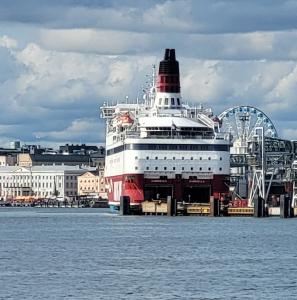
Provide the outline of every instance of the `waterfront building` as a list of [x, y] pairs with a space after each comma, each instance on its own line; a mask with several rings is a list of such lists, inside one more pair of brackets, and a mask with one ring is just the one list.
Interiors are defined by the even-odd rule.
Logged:
[[61, 165], [59, 166], [38, 166], [26, 167], [12, 166], [0, 167], [0, 195], [2, 199], [15, 199], [28, 196], [31, 196], [35, 198], [48, 198], [59, 197], [63, 199], [65, 198], [73, 201], [77, 195], [77, 177], [89, 170], [93, 171], [95, 169], [89, 168], [83, 168], [79, 166], [69, 166]]
[[99, 169], [104, 169], [105, 163], [105, 149], [104, 147], [100, 147], [98, 151], [91, 153], [90, 154], [91, 162], [93, 167], [97, 167]]
[[12, 166], [16, 165], [17, 161], [17, 159], [16, 155], [10, 154], [3, 154], [1, 155], [0, 156], [0, 166]]
[[19, 141], [14, 141], [10, 142], [10, 149], [15, 149], [13, 150], [21, 149], [21, 142]]
[[65, 154], [88, 154], [93, 152], [97, 152], [99, 150], [98, 146], [92, 145], [80, 144], [82, 145], [66, 144], [65, 145], [59, 146], [59, 152]]
[[19, 166], [26, 167], [42, 165], [70, 165], [74, 166], [78, 165], [82, 166], [86, 166], [91, 164], [90, 156], [88, 155], [74, 155], [52, 154], [36, 154], [24, 153], [20, 153], [17, 157], [17, 163]]
[[81, 196], [85, 196], [92, 195], [104, 198], [106, 198], [105, 181], [104, 176], [104, 172], [101, 168], [101, 170], [91, 171], [86, 172], [78, 177], [78, 195]]

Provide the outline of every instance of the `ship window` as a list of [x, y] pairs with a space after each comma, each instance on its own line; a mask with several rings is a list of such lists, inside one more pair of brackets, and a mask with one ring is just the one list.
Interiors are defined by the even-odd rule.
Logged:
[[135, 160], [139, 159], [137, 158], [139, 157], [135, 156]]
[[164, 157], [164, 160], [168, 159], [166, 158], [168, 157]]
[[155, 170], [158, 170], [158, 167], [155, 167]]
[[191, 160], [193, 160], [193, 157], [191, 157]]
[[156, 160], [158, 160], [158, 157], [155, 157]]
[[175, 160], [175, 157], [173, 157], [173, 160]]
[[173, 105], [174, 107], [175, 103], [174, 98], [171, 98], [171, 105]]
[[182, 167], [182, 170], [184, 170], [184, 167]]
[[220, 166], [219, 170], [222, 171], [222, 168]]
[[149, 157], [147, 155], [146, 159], [149, 160]]
[[135, 166], [135, 170], [139, 169], [137, 168], [139, 167]]
[[168, 100], [170, 99], [166, 98], [165, 99], [165, 105], [168, 105]]
[[208, 157], [208, 160], [211, 160], [211, 157]]
[[220, 157], [220, 162], [222, 159], [222, 157]]
[[149, 167], [146, 167], [146, 170], [149, 170]]
[[202, 171], [202, 167], [200, 167], [199, 170]]
[[191, 171], [193, 171], [193, 167], [191, 167]]
[[175, 167], [173, 167], [173, 170], [175, 170]]
[[184, 160], [184, 157], [182, 157], [182, 160]]
[[175, 99], [177, 100], [177, 105], [180, 106], [180, 99], [179, 98]]
[[211, 169], [209, 166], [208, 170], [210, 171]]
[[167, 167], [164, 167], [164, 170], [167, 170]]
[[200, 160], [202, 160], [202, 157], [200, 157]]

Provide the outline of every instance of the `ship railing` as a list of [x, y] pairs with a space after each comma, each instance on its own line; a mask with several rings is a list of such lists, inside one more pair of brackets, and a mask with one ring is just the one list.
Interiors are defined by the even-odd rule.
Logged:
[[[217, 140], [229, 140], [229, 134], [216, 133], [216, 134], [212, 136], [202, 135], [192, 136], [172, 135], [151, 135], [141, 138], [148, 139], [152, 139], [150, 138], [157, 139], [198, 139]], [[122, 139], [127, 138], [140, 138], [140, 134], [138, 133], [125, 133], [125, 134]]]
[[126, 133], [125, 136], [127, 138], [140, 138], [140, 134], [134, 133]]
[[171, 135], [173, 136], [167, 135], [168, 136], [155, 135], [151, 135], [146, 137], [148, 140], [148, 138], [161, 139], [215, 139], [215, 137], [213, 136], [177, 136]]

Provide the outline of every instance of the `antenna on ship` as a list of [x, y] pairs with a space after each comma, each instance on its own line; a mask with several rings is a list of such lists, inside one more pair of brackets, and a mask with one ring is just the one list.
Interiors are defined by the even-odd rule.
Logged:
[[152, 66], [152, 87], [155, 87], [155, 82], [156, 70], [156, 66], [154, 63]]
[[150, 104], [152, 107], [154, 104], [154, 102], [156, 94], [156, 66], [154, 63], [152, 66], [152, 78], [150, 90], [149, 92]]

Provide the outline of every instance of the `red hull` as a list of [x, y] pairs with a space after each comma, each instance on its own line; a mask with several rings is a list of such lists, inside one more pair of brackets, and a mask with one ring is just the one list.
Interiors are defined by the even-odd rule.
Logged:
[[[183, 179], [179, 178], [173, 179], [145, 179], [143, 174], [124, 174], [126, 175], [115, 176], [106, 178], [109, 184], [108, 199], [110, 204], [119, 205], [120, 196], [129, 196], [131, 205], [137, 205], [146, 200], [159, 198], [160, 199], [165, 198], [165, 194], [170, 195], [180, 201], [187, 201], [188, 197], [185, 195], [192, 192], [195, 196], [195, 189], [198, 191], [203, 191], [205, 200], [207, 195], [208, 201], [210, 196], [220, 199], [222, 195], [227, 194], [229, 191], [228, 185], [229, 185], [229, 175], [214, 175], [212, 179]], [[198, 194], [197, 202], [199, 202], [199, 196]], [[194, 202], [193, 195], [191, 201]]]

